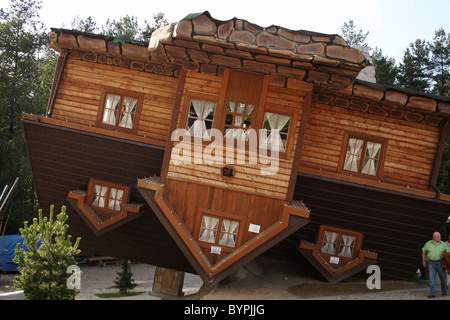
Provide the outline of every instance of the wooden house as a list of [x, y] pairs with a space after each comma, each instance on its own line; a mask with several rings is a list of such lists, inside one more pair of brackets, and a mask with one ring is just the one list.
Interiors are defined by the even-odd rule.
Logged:
[[291, 30], [276, 26], [264, 28], [241, 19], [218, 21], [206, 12], [189, 16], [154, 32], [148, 43], [144, 43], [61, 29], [52, 29], [48, 45], [60, 54], [47, 112], [42, 116], [24, 114], [22, 120], [28, 152], [39, 202], [44, 211], [51, 205], [68, 207], [70, 234], [82, 237], [81, 245], [83, 250], [199, 274], [206, 284], [216, 283], [264, 252], [272, 252], [288, 259], [302, 261], [302, 254], [331, 282], [339, 281], [374, 264], [380, 265], [383, 278], [405, 279], [413, 275], [420, 264], [420, 248], [427, 239], [445, 223], [450, 211], [449, 197], [440, 193], [435, 187], [450, 114], [450, 100], [355, 80], [368, 61], [361, 52], [352, 48], [339, 36]]

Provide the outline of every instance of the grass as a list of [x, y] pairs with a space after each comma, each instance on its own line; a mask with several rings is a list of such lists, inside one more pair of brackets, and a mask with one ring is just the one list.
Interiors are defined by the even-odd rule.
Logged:
[[131, 292], [125, 293], [117, 292], [114, 292], [110, 293], [102, 293], [94, 294], [100, 298], [116, 298], [127, 297], [136, 296], [144, 293], [146, 292]]

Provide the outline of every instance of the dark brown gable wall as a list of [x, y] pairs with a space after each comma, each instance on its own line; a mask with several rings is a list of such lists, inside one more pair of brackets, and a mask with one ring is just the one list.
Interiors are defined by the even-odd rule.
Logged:
[[346, 182], [304, 174], [298, 174], [294, 198], [305, 202], [311, 211], [311, 223], [300, 230], [293, 236], [277, 247], [278, 251], [287, 253], [302, 240], [315, 243], [320, 224], [357, 232], [363, 233], [362, 249], [372, 251], [378, 254], [378, 264], [381, 269], [381, 275], [383, 279], [412, 279], [421, 262], [421, 249], [425, 242], [430, 240], [434, 231], [439, 231], [447, 219], [450, 213], [450, 203], [433, 199], [429, 199], [371, 187], [366, 187]]
[[97, 237], [73, 209], [67, 200], [68, 192], [76, 189], [87, 190], [89, 179], [93, 178], [131, 187], [130, 202], [145, 203], [140, 194], [135, 187], [138, 179], [160, 173], [164, 149], [91, 134], [82, 133], [71, 130], [27, 120], [22, 120], [27, 147], [40, 207], [48, 214], [50, 205], [54, 204], [56, 212], [60, 212], [61, 206], [66, 205], [69, 216], [69, 232], [74, 238], [81, 237], [81, 250], [88, 252], [113, 256], [178, 270], [193, 272], [192, 268], [182, 253], [151, 210], [146, 206], [142, 216], [103, 235]]

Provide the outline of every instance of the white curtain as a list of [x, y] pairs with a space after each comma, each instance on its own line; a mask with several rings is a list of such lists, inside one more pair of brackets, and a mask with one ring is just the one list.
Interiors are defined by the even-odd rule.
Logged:
[[215, 244], [215, 242], [217, 231], [219, 220], [218, 218], [211, 217], [207, 216], [203, 216], [201, 231], [200, 229], [199, 241], [202, 241]]
[[321, 251], [325, 253], [331, 254], [335, 254], [336, 252], [336, 247], [338, 235], [339, 234], [335, 232], [325, 231], [323, 245]]
[[111, 188], [109, 197], [108, 202], [108, 209], [112, 210], [119, 211], [121, 210], [121, 206], [123, 195], [123, 190], [114, 188]]
[[236, 238], [238, 231], [239, 226], [239, 222], [224, 219], [222, 223], [221, 232], [219, 241], [219, 245], [222, 245], [230, 247], [235, 247], [236, 243]]
[[121, 118], [119, 125], [120, 127], [133, 129], [133, 123], [136, 110], [137, 106], [138, 100], [134, 98], [125, 97], [124, 99], [124, 103], [122, 111]]
[[118, 112], [120, 100], [121, 98], [120, 96], [111, 94], [107, 94], [105, 106], [105, 109], [102, 122], [106, 124], [112, 125], [116, 125], [117, 112]]
[[286, 147], [280, 134], [280, 132], [290, 120], [292, 118], [289, 116], [272, 113], [265, 113], [265, 120], [264, 124], [268, 123], [270, 129], [270, 133], [271, 134], [267, 135], [267, 130], [263, 128], [263, 137], [261, 138], [260, 147], [263, 148], [281, 152], [285, 152]]
[[339, 255], [345, 257], [351, 258], [353, 254], [354, 243], [356, 238], [356, 237], [348, 235], [342, 235], [342, 242], [340, 246], [340, 250]]
[[95, 185], [94, 190], [92, 205], [97, 206], [103, 208], [105, 207], [105, 200], [107, 189], [107, 187], [99, 185]]
[[[211, 112], [215, 111], [216, 104], [212, 102], [209, 102], [197, 100], [192, 100], [190, 105], [194, 108], [195, 114], [197, 118], [193, 124], [188, 130], [189, 134], [192, 136], [206, 138], [210, 139], [210, 132], [207, 131], [206, 120], [208, 116]], [[212, 121], [211, 119], [207, 121]]]
[[351, 138], [348, 143], [347, 153], [344, 165], [344, 169], [347, 170], [351, 171], [358, 172], [362, 149], [364, 142], [363, 140], [362, 140]]
[[366, 152], [364, 162], [364, 166], [362, 170], [362, 173], [370, 175], [376, 175], [378, 162], [380, 154], [381, 146], [381, 144], [372, 142], [367, 142]]

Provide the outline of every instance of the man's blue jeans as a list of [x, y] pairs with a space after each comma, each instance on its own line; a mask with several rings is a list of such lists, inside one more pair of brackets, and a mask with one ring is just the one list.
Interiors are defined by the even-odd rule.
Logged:
[[441, 261], [434, 262], [429, 260], [428, 264], [429, 274], [430, 296], [435, 296], [436, 275], [439, 275], [440, 280], [441, 284], [441, 290], [442, 294], [447, 293], [447, 290], [446, 275], [442, 266], [442, 265]]

